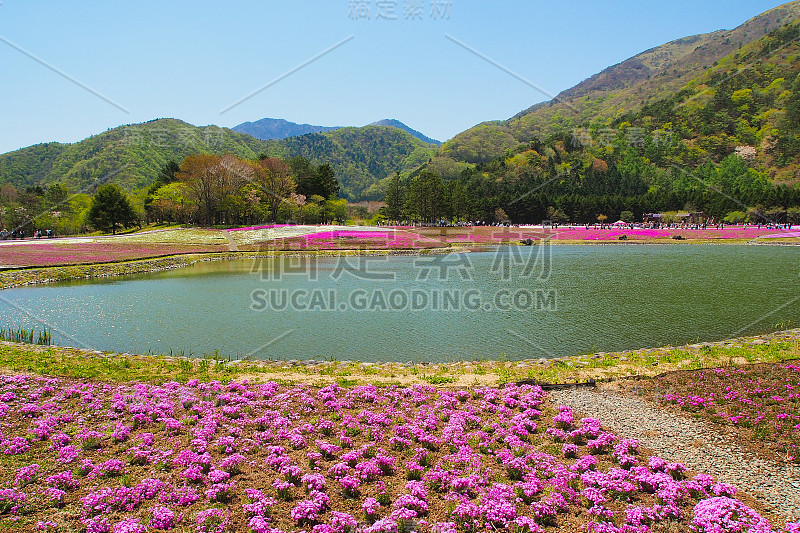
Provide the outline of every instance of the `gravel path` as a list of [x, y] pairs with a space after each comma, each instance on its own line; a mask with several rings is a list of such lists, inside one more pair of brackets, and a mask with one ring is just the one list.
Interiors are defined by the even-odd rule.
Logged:
[[653, 407], [642, 400], [608, 391], [566, 390], [549, 392], [550, 398], [558, 404], [568, 405], [584, 416], [598, 418], [606, 426], [622, 438], [637, 438], [642, 445], [654, 451], [663, 459], [672, 462], [683, 462], [690, 470], [709, 474], [750, 494], [774, 509], [776, 513], [790, 520], [800, 520], [800, 467], [756, 458], [731, 442], [720, 429]]
[[225, 232], [225, 237], [227, 238], [229, 249], [229, 251], [236, 252], [240, 251], [236, 242], [230, 232]]

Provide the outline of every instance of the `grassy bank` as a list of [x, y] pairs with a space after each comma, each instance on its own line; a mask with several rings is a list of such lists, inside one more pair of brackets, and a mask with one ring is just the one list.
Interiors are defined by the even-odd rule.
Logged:
[[230, 361], [215, 354], [192, 358], [169, 355], [142, 355], [120, 354], [51, 346], [47, 347], [5, 342], [0, 343], [0, 368], [8, 372], [121, 382], [132, 381], [159, 383], [170, 381], [186, 382], [190, 379], [227, 381], [247, 379], [254, 382], [273, 380], [289, 384], [293, 383], [354, 385], [371, 383], [390, 385], [429, 384], [444, 387], [465, 387], [479, 385], [494, 385], [528, 380], [539, 383], [571, 383], [590, 380], [607, 381], [625, 378], [650, 377], [674, 370], [693, 370], [759, 363], [776, 363], [800, 358], [800, 328], [761, 336], [739, 338], [720, 342], [695, 344], [681, 347], [665, 347], [619, 352], [590, 354], [549, 360], [499, 361], [461, 361], [436, 364], [366, 363], [345, 361]]

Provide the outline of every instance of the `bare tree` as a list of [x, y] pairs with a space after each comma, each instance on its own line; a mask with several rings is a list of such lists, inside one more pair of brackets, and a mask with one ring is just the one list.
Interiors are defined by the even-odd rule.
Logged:
[[278, 213], [281, 205], [291, 194], [295, 192], [295, 184], [294, 180], [290, 174], [290, 166], [280, 159], [267, 158], [259, 161], [252, 166], [254, 174], [254, 182], [258, 185], [259, 189], [263, 194], [262, 199], [267, 205], [273, 222], [277, 220]]
[[218, 185], [222, 178], [223, 169], [220, 163], [220, 157], [212, 154], [196, 154], [185, 158], [176, 174], [177, 179], [186, 185], [191, 197], [197, 204], [199, 209], [203, 211], [206, 225], [211, 225], [220, 200], [218, 193]]

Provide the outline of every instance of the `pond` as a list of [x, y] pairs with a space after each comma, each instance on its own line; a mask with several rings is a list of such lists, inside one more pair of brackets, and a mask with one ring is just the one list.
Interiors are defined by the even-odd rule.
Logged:
[[200, 263], [183, 269], [144, 275], [7, 290], [0, 293], [1, 326], [50, 327], [55, 344], [137, 353], [171, 353], [199, 356], [216, 352], [232, 358], [440, 362], [459, 360], [547, 358], [596, 351], [611, 351], [715, 340], [767, 331], [800, 323], [800, 249], [792, 247], [719, 245], [556, 245], [552, 246], [502, 247], [485, 252], [426, 256], [283, 258]]

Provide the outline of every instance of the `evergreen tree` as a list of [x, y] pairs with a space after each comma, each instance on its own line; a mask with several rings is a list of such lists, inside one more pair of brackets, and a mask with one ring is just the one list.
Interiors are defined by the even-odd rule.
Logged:
[[439, 175], [429, 170], [422, 170], [412, 181], [408, 202], [411, 211], [413, 212], [417, 219], [426, 222], [436, 222], [443, 213], [443, 183]]
[[324, 163], [317, 168], [316, 173], [316, 178], [319, 189], [319, 194], [327, 199], [333, 199], [338, 198], [340, 187], [335, 175], [335, 171], [330, 163]]
[[137, 218], [134, 210], [125, 194], [115, 184], [106, 184], [98, 188], [96, 193], [93, 198], [91, 206], [88, 214], [88, 218], [91, 224], [96, 228], [106, 231], [110, 230], [114, 235], [118, 225], [123, 228], [133, 226], [136, 222]]
[[385, 201], [386, 202], [385, 215], [389, 220], [396, 221], [401, 220], [403, 212], [403, 207], [405, 200], [405, 188], [399, 173], [395, 173], [388, 183]]

